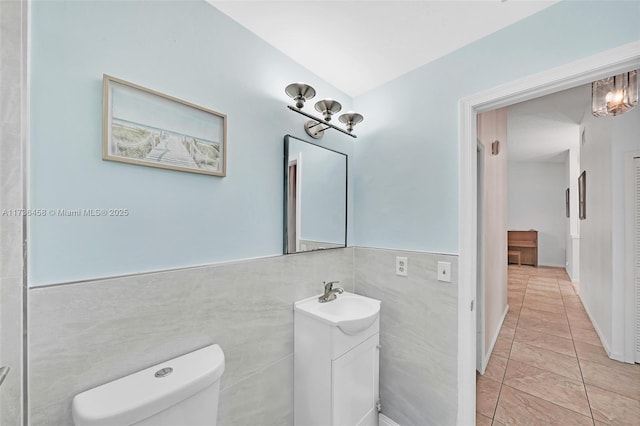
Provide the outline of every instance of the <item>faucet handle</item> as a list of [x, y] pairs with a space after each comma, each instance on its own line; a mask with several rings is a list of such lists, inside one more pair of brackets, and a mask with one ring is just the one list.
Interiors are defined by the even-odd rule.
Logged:
[[323, 281], [325, 294], [333, 289], [333, 285], [338, 283], [341, 281], [335, 281], [327, 282], [329, 283]]

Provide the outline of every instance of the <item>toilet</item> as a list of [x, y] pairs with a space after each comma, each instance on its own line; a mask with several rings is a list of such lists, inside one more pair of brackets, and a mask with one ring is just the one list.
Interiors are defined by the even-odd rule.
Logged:
[[217, 418], [220, 379], [224, 371], [225, 361], [224, 354], [219, 345], [214, 344], [89, 390], [75, 396], [72, 405], [72, 413], [75, 426], [97, 426], [102, 425], [135, 426], [216, 426]]

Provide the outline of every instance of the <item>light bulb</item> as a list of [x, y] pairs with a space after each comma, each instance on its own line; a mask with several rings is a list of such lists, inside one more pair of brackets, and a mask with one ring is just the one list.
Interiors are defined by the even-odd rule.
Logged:
[[605, 99], [607, 104], [610, 104], [617, 105], [621, 103], [624, 97], [624, 90], [620, 89], [612, 92], [608, 92], [606, 95]]

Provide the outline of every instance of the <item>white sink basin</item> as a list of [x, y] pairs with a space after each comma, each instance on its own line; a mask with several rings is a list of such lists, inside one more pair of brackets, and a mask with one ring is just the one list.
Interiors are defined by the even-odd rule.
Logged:
[[379, 315], [381, 301], [347, 292], [343, 292], [342, 294], [338, 294], [336, 299], [325, 303], [320, 303], [318, 300], [319, 295], [298, 301], [294, 303], [294, 310], [326, 323], [337, 327], [346, 334], [353, 335], [365, 330], [375, 322]]

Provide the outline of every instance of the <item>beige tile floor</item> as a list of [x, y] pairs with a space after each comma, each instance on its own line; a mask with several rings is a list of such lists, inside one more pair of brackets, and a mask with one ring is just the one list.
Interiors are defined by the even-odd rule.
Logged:
[[564, 269], [510, 265], [508, 272], [508, 302], [510, 309], [502, 327], [484, 376], [477, 375], [477, 425], [640, 425], [640, 365], [625, 364], [610, 359], [604, 350], [589, 318]]

